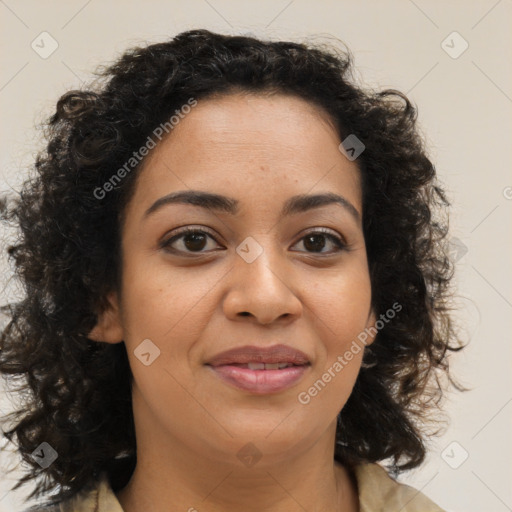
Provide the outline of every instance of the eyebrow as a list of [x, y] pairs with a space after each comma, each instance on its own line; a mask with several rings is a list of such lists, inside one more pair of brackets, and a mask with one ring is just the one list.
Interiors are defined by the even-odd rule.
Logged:
[[[224, 212], [235, 216], [239, 210], [239, 201], [233, 198], [213, 193], [196, 190], [190, 190], [186, 191], [180, 191], [171, 193], [156, 200], [146, 211], [143, 217], [146, 218], [168, 204], [186, 204], [200, 207], [212, 211]], [[319, 194], [309, 195], [306, 194], [293, 196], [285, 202], [279, 216], [283, 217], [305, 212], [313, 209], [332, 204], [338, 204], [351, 214], [358, 223], [361, 221], [361, 217], [357, 209], [345, 198], [337, 194], [331, 193], [323, 193]]]

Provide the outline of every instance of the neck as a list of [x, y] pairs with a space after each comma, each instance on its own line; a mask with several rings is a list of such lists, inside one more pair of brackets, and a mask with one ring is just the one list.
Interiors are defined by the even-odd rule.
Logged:
[[304, 465], [304, 460], [291, 460], [286, 463], [265, 469], [243, 468], [235, 464], [215, 463], [201, 459], [193, 472], [187, 465], [179, 465], [173, 460], [164, 465], [149, 463], [147, 458], [138, 461], [134, 474], [126, 487], [116, 494], [124, 512], [141, 512], [149, 509], [155, 512], [183, 511], [194, 512], [227, 512], [243, 510], [249, 512], [257, 512], [264, 510], [270, 512], [319, 511], [354, 512], [358, 511], [357, 491], [353, 476], [347, 469], [337, 463], [325, 467]]
[[307, 449], [295, 450], [293, 454], [264, 455], [253, 463], [248, 458], [245, 465], [236, 457], [190, 447], [183, 439], [173, 439], [168, 431], [159, 431], [158, 423], [147, 414], [135, 415], [137, 436], [137, 464], [129, 483], [116, 494], [124, 512], [142, 512], [148, 510], [155, 512], [184, 511], [191, 512], [227, 512], [243, 510], [247, 512], [302, 512], [306, 511], [357, 512], [359, 508], [355, 480], [346, 468], [334, 461], [333, 456], [336, 421], [329, 427], [319, 440]]

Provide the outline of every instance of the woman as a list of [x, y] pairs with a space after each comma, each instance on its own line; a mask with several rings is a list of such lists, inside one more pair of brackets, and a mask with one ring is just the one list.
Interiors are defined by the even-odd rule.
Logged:
[[5, 436], [14, 440], [29, 470], [16, 486], [41, 476], [32, 498], [58, 491], [34, 510], [106, 512], [215, 511], [441, 511], [425, 495], [394, 480], [398, 473], [421, 465], [426, 453], [426, 440], [436, 426], [430, 414], [444, 393], [439, 378], [448, 374], [447, 350], [460, 350], [447, 305], [452, 269], [445, 246], [447, 227], [436, 216], [448, 203], [415, 126], [416, 110], [399, 91], [368, 92], [350, 82], [352, 56], [333, 49], [192, 30], [166, 42], [129, 50], [88, 89], [63, 94], [48, 124], [48, 147], [36, 160], [36, 175], [12, 205], [5, 201], [3, 218], [20, 227], [20, 239], [8, 249], [27, 292], [23, 301], [4, 307], [11, 319], [1, 336], [0, 371], [26, 377], [30, 398]]

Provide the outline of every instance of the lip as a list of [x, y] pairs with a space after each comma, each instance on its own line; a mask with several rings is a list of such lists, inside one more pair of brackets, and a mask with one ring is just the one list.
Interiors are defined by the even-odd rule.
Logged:
[[[256, 394], [266, 394], [280, 392], [290, 388], [298, 382], [308, 370], [311, 365], [308, 357], [303, 352], [285, 345], [275, 345], [271, 347], [246, 346], [222, 352], [210, 360], [207, 365], [221, 380], [237, 388]], [[247, 364], [251, 362], [272, 364], [279, 363], [286, 363], [294, 365], [280, 369], [251, 369], [238, 366]]]
[[251, 345], [239, 347], [225, 351], [215, 356], [206, 363], [209, 365], [215, 367], [223, 365], [236, 364], [246, 364], [250, 362], [267, 363], [288, 363], [296, 365], [303, 365], [311, 363], [308, 357], [304, 352], [282, 344], [266, 347], [260, 347]]

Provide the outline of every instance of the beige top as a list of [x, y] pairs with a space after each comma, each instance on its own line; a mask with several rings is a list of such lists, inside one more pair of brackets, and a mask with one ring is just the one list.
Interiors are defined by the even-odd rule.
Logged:
[[[378, 464], [371, 463], [355, 466], [355, 473], [359, 490], [360, 512], [446, 512], [417, 490], [410, 486], [399, 483], [390, 477], [385, 469]], [[92, 490], [80, 493], [66, 502], [56, 506], [48, 508], [43, 507], [32, 509], [25, 512], [124, 512], [108, 482], [106, 474], [102, 474], [102, 479]]]

